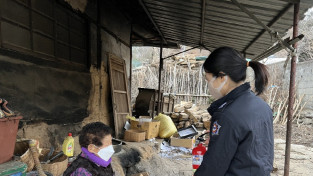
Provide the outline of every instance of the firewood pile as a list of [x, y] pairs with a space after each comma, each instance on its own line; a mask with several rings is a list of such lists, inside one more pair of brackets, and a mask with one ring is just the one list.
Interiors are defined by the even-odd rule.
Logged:
[[197, 127], [198, 128], [202, 128], [209, 129], [210, 127], [210, 121], [211, 117], [207, 110], [202, 110], [198, 107], [192, 104], [192, 102], [186, 102], [182, 101], [180, 104], [176, 104], [174, 107], [174, 113], [171, 114], [171, 117], [173, 121], [177, 128], [177, 129], [184, 128], [189, 127], [187, 126], [193, 125]]
[[[165, 60], [164, 65], [164, 70], [162, 74], [162, 85], [167, 85], [162, 88], [164, 93], [175, 94], [177, 99], [176, 100], [177, 102], [184, 101], [189, 101], [191, 100], [195, 103], [199, 105], [206, 105], [211, 99], [209, 95], [208, 88], [208, 84], [205, 79], [202, 72], [202, 65], [204, 62], [204, 60], [199, 60], [197, 61], [196, 57], [192, 55], [186, 56], [176, 56], [169, 59]], [[158, 89], [158, 80], [159, 64], [155, 63], [150, 63], [152, 64], [145, 65], [132, 70], [132, 90], [131, 95], [132, 99], [132, 103], [134, 103], [139, 91], [137, 87], [156, 89]]]
[[192, 69], [197, 68], [201, 66], [202, 66], [202, 65], [204, 61], [197, 61], [195, 56], [193, 55], [190, 55], [186, 56], [176, 56], [172, 57], [172, 58], [177, 65], [180, 65], [186, 68], [188, 68], [188, 67]]

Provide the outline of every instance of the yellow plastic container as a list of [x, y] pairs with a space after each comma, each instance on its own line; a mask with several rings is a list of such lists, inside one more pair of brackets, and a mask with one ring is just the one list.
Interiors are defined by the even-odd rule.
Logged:
[[67, 137], [65, 139], [62, 146], [63, 153], [69, 157], [72, 157], [74, 153], [74, 138], [72, 137], [72, 133], [69, 133]]

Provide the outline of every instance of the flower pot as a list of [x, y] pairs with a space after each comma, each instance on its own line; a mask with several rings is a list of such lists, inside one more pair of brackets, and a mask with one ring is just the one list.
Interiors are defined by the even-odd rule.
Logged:
[[1, 146], [0, 155], [0, 164], [4, 163], [11, 160], [13, 155], [14, 150], [16, 141], [16, 137], [18, 128], [19, 120], [22, 119], [22, 116], [18, 116], [16, 117], [12, 117], [4, 118], [0, 119], [0, 142]]

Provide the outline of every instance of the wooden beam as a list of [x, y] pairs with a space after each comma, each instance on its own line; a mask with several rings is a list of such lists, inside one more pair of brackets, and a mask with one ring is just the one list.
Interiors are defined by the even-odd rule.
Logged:
[[[155, 22], [146, 6], [145, 5], [143, 1], [144, 0], [139, 0], [140, 3], [144, 10], [148, 16], [150, 20], [151, 21], [158, 32], [160, 36], [164, 42], [166, 45], [167, 43], [167, 42], [164, 37], [158, 26]], [[162, 41], [161, 43], [163, 43]]]

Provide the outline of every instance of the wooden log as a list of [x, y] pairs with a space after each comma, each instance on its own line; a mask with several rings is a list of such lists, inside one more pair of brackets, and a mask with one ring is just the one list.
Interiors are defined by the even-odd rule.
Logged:
[[185, 122], [181, 122], [177, 125], [177, 129], [183, 128], [185, 126]]
[[182, 112], [186, 109], [184, 107], [179, 105], [180, 106], [175, 106], [174, 108], [174, 112], [177, 113]]
[[198, 128], [203, 128], [204, 127], [204, 123], [198, 122], [196, 124], [197, 129]]
[[186, 128], [190, 126], [192, 124], [188, 121], [187, 121], [184, 126]]
[[210, 129], [211, 121], [204, 121], [203, 124], [204, 124], [204, 128], [208, 130]]
[[196, 106], [193, 107], [185, 110], [191, 112], [196, 112], [200, 110], [200, 108]]
[[192, 102], [186, 102], [182, 101], [181, 103], [181, 107], [182, 106], [186, 109], [190, 109], [192, 106], [193, 105]]
[[206, 113], [206, 111], [200, 110], [196, 111], [192, 114], [197, 115], [203, 115], [201, 114]]
[[295, 104], [297, 104], [294, 109], [293, 112], [292, 118], [293, 116], [294, 118], [294, 120], [296, 116], [295, 115], [297, 112], [299, 108], [299, 107], [302, 103], [302, 101], [305, 95], [303, 94], [299, 99], [297, 103]]
[[175, 118], [173, 119], [172, 117], [172, 121], [175, 123], [179, 123], [179, 121], [180, 123], [179, 118]]
[[201, 115], [194, 115], [194, 116], [199, 122], [201, 119]]
[[200, 115], [203, 117], [209, 117], [210, 119], [211, 115], [207, 112], [203, 113]]
[[184, 126], [186, 122], [184, 121], [180, 122], [179, 123], [179, 127], [180, 125]]
[[201, 117], [201, 122], [210, 121], [211, 117]]
[[189, 120], [189, 115], [185, 113], [180, 113], [179, 118], [180, 121], [185, 121]]
[[198, 119], [191, 113], [187, 111], [187, 112], [185, 113], [189, 115], [189, 119], [194, 123], [198, 122]]
[[180, 117], [178, 116], [181, 114], [177, 113], [172, 113], [171, 118], [175, 119]]

